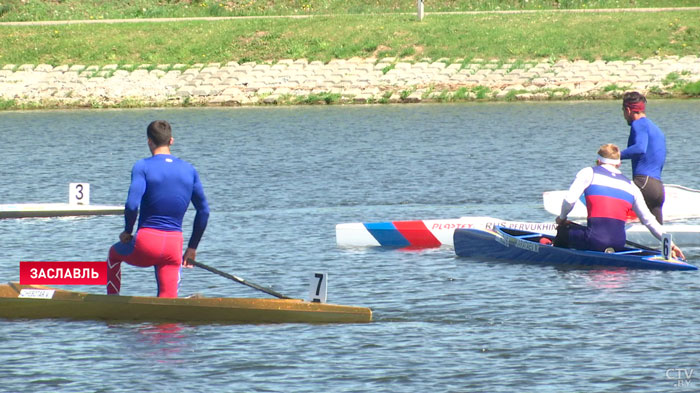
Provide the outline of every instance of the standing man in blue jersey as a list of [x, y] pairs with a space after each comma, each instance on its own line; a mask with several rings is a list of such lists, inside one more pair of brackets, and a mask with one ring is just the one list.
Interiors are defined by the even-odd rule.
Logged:
[[[149, 124], [147, 128], [147, 142], [152, 155], [135, 163], [132, 169], [131, 182], [125, 207], [125, 227], [119, 237], [120, 241], [110, 248], [108, 260], [108, 273], [107, 294], [119, 294], [121, 283], [121, 262], [141, 267], [154, 267], [159, 297], [177, 297], [180, 277], [181, 266], [189, 267], [186, 260], [196, 258], [196, 250], [207, 225], [209, 214], [209, 208], [198, 173], [190, 163], [171, 155], [170, 146], [173, 142], [171, 126], [167, 121], [158, 120]], [[182, 221], [190, 202], [195, 206], [196, 210], [193, 230], [183, 257], [183, 244]], [[131, 235], [138, 215], [138, 230], [136, 235]]]
[[[619, 169], [621, 164], [619, 147], [613, 144], [607, 144], [600, 147], [595, 166], [585, 168], [579, 171], [564, 198], [560, 214], [555, 220], [558, 226], [554, 245], [560, 247], [599, 251], [605, 251], [610, 248], [620, 250], [625, 247], [626, 239], [625, 223], [630, 210], [634, 210], [640, 220], [657, 239], [661, 240], [664, 234], [663, 226], [659, 224], [646, 206], [640, 191]], [[567, 216], [583, 193], [588, 213], [587, 226], [583, 226], [567, 221]], [[676, 245], [672, 244], [672, 253], [684, 259], [683, 253]]]
[[665, 200], [665, 193], [661, 176], [666, 156], [666, 142], [664, 133], [650, 120], [646, 116], [645, 112], [646, 98], [638, 92], [626, 92], [623, 97], [623, 116], [631, 127], [627, 147], [621, 153], [621, 159], [631, 159], [632, 165], [633, 181], [640, 189], [648, 207], [659, 223], [663, 224], [662, 206]]

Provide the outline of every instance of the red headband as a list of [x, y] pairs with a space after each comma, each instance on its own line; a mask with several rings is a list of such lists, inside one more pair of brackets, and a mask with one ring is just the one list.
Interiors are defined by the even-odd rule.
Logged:
[[630, 109], [633, 112], [644, 112], [645, 110], [645, 104], [642, 100], [638, 102], [629, 103], [625, 103], [625, 107]]

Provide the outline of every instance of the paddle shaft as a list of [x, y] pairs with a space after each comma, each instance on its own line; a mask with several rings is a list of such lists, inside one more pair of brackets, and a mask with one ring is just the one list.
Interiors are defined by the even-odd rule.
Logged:
[[239, 277], [232, 275], [191, 259], [188, 259], [188, 263], [192, 265], [203, 269], [219, 275], [245, 285], [281, 299], [291, 299], [288, 297], [268, 288], [249, 282]]
[[645, 246], [641, 244], [626, 240], [626, 244], [635, 248], [641, 249], [644, 250], [660, 252], [658, 249], [653, 248]]

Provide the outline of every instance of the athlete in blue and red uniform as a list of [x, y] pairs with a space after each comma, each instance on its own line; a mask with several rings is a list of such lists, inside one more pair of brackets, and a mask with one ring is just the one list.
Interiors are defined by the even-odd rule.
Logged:
[[[657, 239], [661, 240], [664, 233], [662, 225], [658, 223], [647, 207], [639, 189], [619, 171], [620, 161], [620, 150], [615, 144], [602, 145], [598, 153], [597, 166], [585, 168], [579, 171], [564, 199], [560, 215], [556, 219], [556, 223], [559, 225], [554, 245], [584, 250], [605, 251], [609, 248], [620, 250], [625, 247], [626, 239], [625, 224], [630, 210], [634, 210], [640, 220]], [[588, 212], [587, 227], [569, 223], [566, 219], [568, 214], [583, 193], [585, 197]], [[671, 248], [675, 254], [684, 258], [681, 250], [674, 243]]]
[[659, 223], [663, 224], [662, 206], [665, 200], [665, 193], [661, 176], [666, 156], [666, 142], [664, 133], [650, 120], [646, 117], [645, 110], [646, 98], [638, 92], [627, 92], [623, 97], [623, 116], [631, 127], [627, 147], [621, 153], [621, 159], [631, 159], [632, 165], [633, 180], [642, 192], [647, 206]]
[[[121, 262], [141, 267], [154, 266], [159, 297], [177, 297], [181, 266], [189, 267], [186, 259], [196, 259], [196, 250], [208, 222], [209, 208], [197, 171], [191, 164], [170, 154], [170, 146], [173, 141], [171, 127], [167, 121], [154, 121], [147, 127], [148, 145], [153, 157], [143, 159], [135, 163], [132, 169], [131, 182], [125, 207], [125, 230], [119, 235], [120, 241], [110, 248], [108, 260], [108, 273], [107, 294], [119, 294], [121, 283]], [[183, 218], [191, 201], [196, 209], [193, 228], [186, 252], [182, 254], [183, 241], [182, 226]], [[136, 236], [131, 235], [138, 215], [138, 230]]]

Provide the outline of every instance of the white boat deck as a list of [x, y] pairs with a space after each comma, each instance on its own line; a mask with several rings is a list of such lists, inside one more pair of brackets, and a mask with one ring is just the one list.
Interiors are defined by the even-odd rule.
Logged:
[[11, 218], [25, 218], [48, 217], [82, 216], [97, 215], [116, 215], [123, 214], [124, 210], [124, 205], [103, 205], [81, 204], [59, 203], [22, 203], [20, 204], [0, 204], [0, 219]]
[[[491, 217], [462, 217], [458, 219], [424, 220], [417, 220], [413, 222], [422, 222], [422, 227], [415, 226], [408, 229], [400, 230], [397, 226], [403, 221], [392, 221], [380, 223], [342, 223], [336, 225], [336, 242], [338, 247], [368, 247], [387, 246], [382, 242], [388, 238], [391, 242], [393, 235], [402, 239], [407, 236], [412, 240], [410, 246], [416, 247], [415, 242], [422, 244], [420, 240], [431, 238], [437, 241], [443, 246], [453, 246], [453, 235], [456, 228], [464, 228], [490, 229], [497, 225], [515, 229], [519, 229], [553, 235], [556, 234], [556, 225], [553, 220], [546, 222], [531, 222], [509, 221]], [[700, 224], [696, 220], [689, 222], [680, 222], [666, 223], [663, 228], [673, 236], [673, 241], [681, 247], [688, 246], [700, 246]], [[628, 224], [626, 229], [627, 240], [647, 246], [659, 248], [660, 243], [649, 231], [645, 226], [638, 222]], [[376, 231], [371, 231], [368, 227], [373, 227]]]

